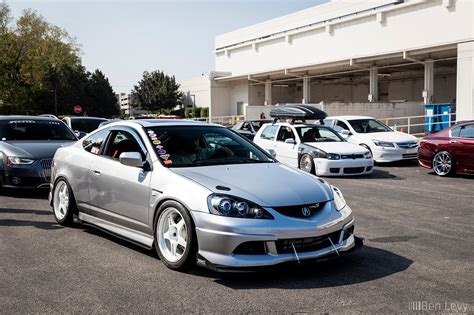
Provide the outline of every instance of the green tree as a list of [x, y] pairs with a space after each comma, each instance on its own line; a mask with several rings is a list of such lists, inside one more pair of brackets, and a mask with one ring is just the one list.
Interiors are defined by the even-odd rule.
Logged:
[[145, 71], [142, 78], [134, 88], [132, 92], [134, 96], [133, 99], [133, 106], [154, 112], [160, 112], [165, 109], [172, 109], [179, 105], [182, 94], [179, 90], [179, 84], [177, 84], [174, 76], [169, 76], [160, 71], [154, 71], [150, 73]]
[[105, 76], [100, 70], [96, 70], [94, 73], [90, 74], [87, 82], [86, 89], [86, 94], [88, 99], [88, 103], [84, 104], [85, 108], [84, 110], [90, 115], [102, 117], [110, 117], [119, 115], [120, 111], [115, 94], [108, 80]]

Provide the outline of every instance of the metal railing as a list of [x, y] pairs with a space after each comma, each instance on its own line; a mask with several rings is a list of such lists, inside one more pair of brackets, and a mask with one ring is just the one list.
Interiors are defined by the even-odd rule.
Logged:
[[[426, 134], [425, 127], [428, 124], [428, 130], [436, 130], [436, 126], [440, 124], [447, 124], [451, 125], [455, 123], [455, 119], [453, 119], [456, 113], [448, 113], [444, 114], [437, 114], [426, 116], [428, 115], [411, 116], [379, 119], [396, 131], [400, 131], [417, 136], [422, 136]], [[447, 122], [440, 119], [444, 117], [448, 118]], [[427, 124], [426, 119], [430, 117], [430, 120]], [[431, 119], [432, 118], [438, 118], [436, 119]]]

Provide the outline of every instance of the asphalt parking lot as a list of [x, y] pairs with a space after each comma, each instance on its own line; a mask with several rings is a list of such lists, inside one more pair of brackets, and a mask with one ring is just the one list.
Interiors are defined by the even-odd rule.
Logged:
[[364, 240], [364, 248], [340, 259], [303, 266], [294, 266], [256, 274], [220, 274], [200, 268], [187, 273], [174, 272], [166, 268], [154, 254], [90, 227], [63, 228], [56, 224], [44, 193], [10, 192], [0, 197], [0, 292], [2, 313], [85, 312], [89, 313], [118, 312], [124, 313], [201, 312], [290, 312], [297, 313], [336, 312], [407, 313], [413, 311], [413, 302], [439, 303], [439, 311], [447, 313], [474, 312], [474, 228], [474, 178], [466, 176], [440, 178], [412, 163], [378, 166], [370, 177], [327, 179], [341, 189], [356, 216], [356, 234]]

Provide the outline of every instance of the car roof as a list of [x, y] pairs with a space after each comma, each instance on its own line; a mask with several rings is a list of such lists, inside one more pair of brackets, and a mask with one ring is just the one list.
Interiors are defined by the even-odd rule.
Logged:
[[319, 125], [311, 123], [299, 123], [293, 124], [285, 122], [277, 122], [273, 123], [268, 123], [265, 125], [273, 125], [293, 127], [323, 127], [328, 128], [328, 126], [323, 125]]
[[216, 126], [220, 127], [225, 128], [224, 126], [212, 123], [189, 120], [165, 119], [142, 119], [138, 120], [124, 120], [113, 122], [104, 126], [108, 127], [121, 125], [126, 126], [136, 126], [138, 125], [147, 128], [147, 127], [164, 126]]
[[[81, 116], [68, 116], [67, 118], [70, 118], [71, 120], [75, 119], [79, 119], [94, 120], [102, 120], [107, 121], [108, 119], [100, 117]], [[67, 117], [63, 117], [65, 118]]]
[[349, 115], [348, 115], [342, 115], [338, 116], [329, 116], [324, 119], [338, 119], [351, 120], [368, 119], [376, 119], [376, 118], [368, 116]]
[[49, 117], [39, 116], [18, 115], [10, 115], [12, 116], [6, 115], [0, 115], [0, 120], [39, 120], [52, 121], [56, 121], [59, 119]]

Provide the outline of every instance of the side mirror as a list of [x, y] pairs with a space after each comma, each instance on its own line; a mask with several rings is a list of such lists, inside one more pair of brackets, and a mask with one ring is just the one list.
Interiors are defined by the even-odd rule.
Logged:
[[267, 152], [274, 158], [276, 158], [276, 154], [275, 150], [271, 149], [267, 149]]
[[285, 143], [294, 144], [297, 142], [293, 139], [291, 138], [287, 138], [289, 139], [285, 139]]
[[143, 163], [141, 155], [139, 152], [124, 152], [120, 154], [119, 159], [119, 160], [121, 164], [133, 167], [142, 167]]

